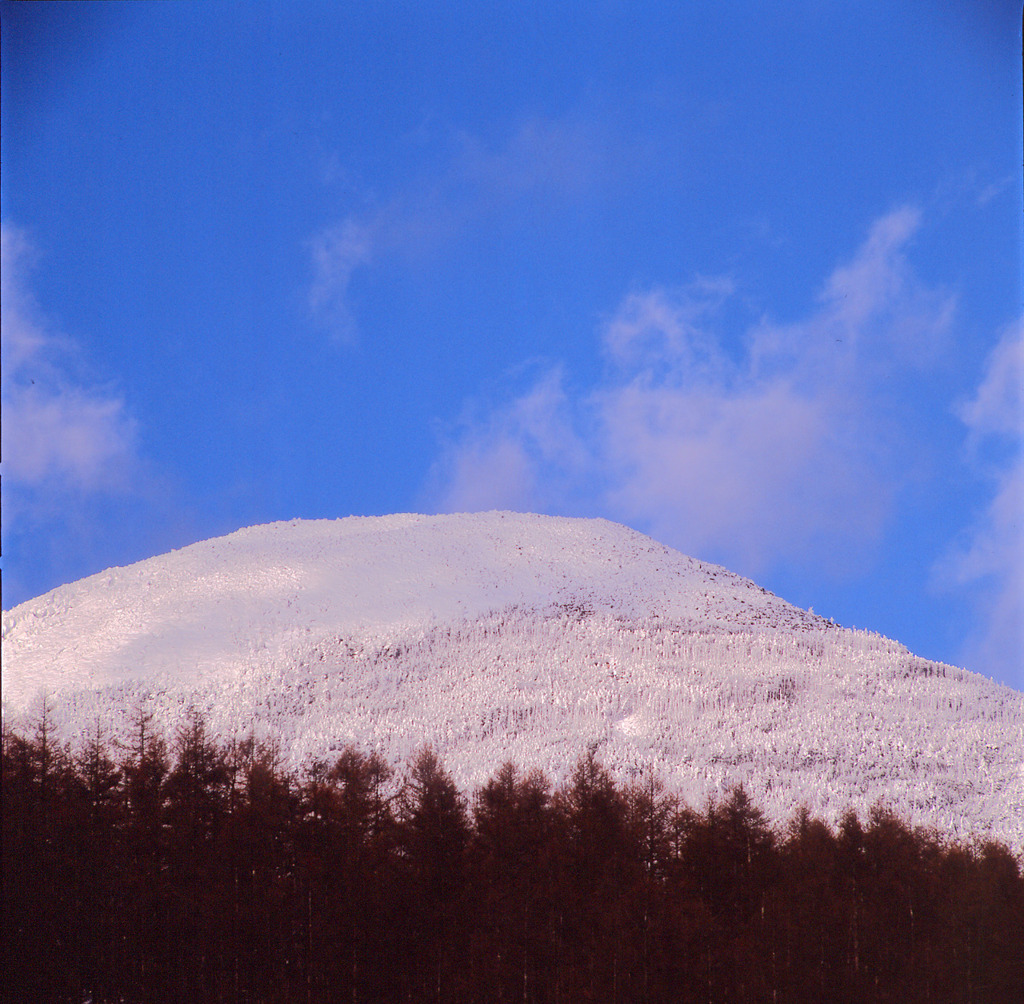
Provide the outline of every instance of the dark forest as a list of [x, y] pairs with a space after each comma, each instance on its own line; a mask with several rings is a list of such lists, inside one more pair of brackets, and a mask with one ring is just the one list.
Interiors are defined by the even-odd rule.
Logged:
[[282, 770], [273, 749], [253, 740], [221, 742], [195, 713], [174, 737], [157, 735], [146, 712], [136, 709], [127, 743], [111, 744], [101, 731], [75, 749], [55, 741], [44, 714], [30, 735], [3, 729], [3, 992], [5, 1000], [89, 1002], [596, 1002], [1018, 1002], [1024, 999], [1024, 880], [1018, 860], [1000, 844], [956, 845], [876, 809], [864, 820], [850, 812], [835, 829], [801, 811], [781, 831], [773, 830], [742, 788], [700, 808], [683, 805], [653, 777], [619, 785], [592, 755], [581, 759], [564, 785], [506, 764], [467, 799], [431, 750], [425, 749], [397, 776], [378, 755], [350, 748], [296, 776]]

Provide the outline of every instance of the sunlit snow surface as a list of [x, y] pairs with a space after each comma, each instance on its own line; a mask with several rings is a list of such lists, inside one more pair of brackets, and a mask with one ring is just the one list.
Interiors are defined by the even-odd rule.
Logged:
[[652, 770], [695, 807], [739, 781], [776, 822], [786, 821], [800, 804], [834, 822], [847, 807], [863, 813], [880, 801], [909, 820], [961, 837], [994, 836], [1024, 851], [1024, 695], [966, 671], [918, 659], [887, 638], [835, 627], [717, 566], [699, 563], [632, 530], [606, 521], [493, 513], [453, 516], [395, 516], [281, 523], [255, 527], [64, 586], [3, 614], [3, 710], [8, 723], [30, 727], [46, 692], [56, 727], [71, 739], [101, 726], [113, 737], [125, 732], [130, 711], [143, 700], [170, 733], [191, 707], [202, 710], [218, 736], [278, 736], [286, 763], [296, 766], [330, 756], [350, 741], [399, 761], [430, 742], [467, 791], [509, 759], [561, 779], [588, 747], [623, 780]]

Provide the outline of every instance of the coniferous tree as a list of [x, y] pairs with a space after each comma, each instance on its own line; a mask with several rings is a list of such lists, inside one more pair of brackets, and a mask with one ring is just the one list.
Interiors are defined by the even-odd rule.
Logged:
[[555, 849], [560, 875], [561, 916], [557, 937], [564, 991], [575, 1000], [598, 1000], [616, 996], [620, 985], [630, 977], [636, 959], [627, 934], [628, 892], [636, 886], [637, 857], [632, 850], [624, 796], [591, 752], [581, 758], [567, 783], [556, 791], [554, 803], [560, 838]]
[[689, 914], [684, 889], [676, 889], [681, 901], [672, 901], [676, 825], [679, 809], [678, 799], [665, 793], [663, 784], [650, 774], [643, 782], [633, 785], [627, 793], [628, 824], [635, 837], [640, 866], [637, 872], [637, 885], [633, 901], [633, 917], [638, 953], [639, 969], [635, 983], [634, 999], [644, 1002], [662, 998], [674, 985], [672, 973], [680, 959], [685, 958], [688, 948], [681, 919]]
[[2, 828], [4, 862], [2, 911], [3, 921], [4, 981], [15, 991], [27, 997], [41, 990], [39, 979], [45, 960], [40, 943], [35, 936], [42, 926], [41, 901], [48, 885], [44, 869], [44, 831], [41, 800], [40, 765], [37, 749], [32, 741], [13, 732], [5, 724], [3, 729], [2, 792], [3, 799]]
[[18, 817], [4, 833], [5, 924], [10, 923], [16, 939], [20, 938], [20, 950], [11, 952], [4, 938], [10, 984], [21, 988], [26, 999], [73, 992], [77, 989], [76, 964], [79, 954], [79, 939], [74, 920], [76, 867], [73, 852], [75, 793], [74, 766], [68, 745], [56, 741], [49, 699], [43, 694], [31, 740], [13, 736], [4, 743], [4, 818], [10, 805], [17, 805]]
[[157, 1001], [167, 994], [173, 947], [168, 941], [168, 889], [166, 872], [165, 790], [164, 783], [170, 768], [165, 740], [152, 729], [153, 714], [141, 703], [132, 710], [129, 748], [123, 766], [126, 807], [124, 823], [124, 865], [123, 900], [126, 917], [123, 960], [130, 995], [141, 1001]]
[[836, 999], [851, 1000], [867, 992], [864, 963], [864, 934], [866, 927], [865, 897], [869, 889], [870, 874], [867, 867], [864, 826], [851, 809], [841, 819], [837, 836], [837, 864], [840, 877], [842, 961], [837, 978], [844, 992]]
[[296, 971], [291, 903], [295, 891], [296, 855], [293, 838], [293, 819], [300, 814], [299, 799], [290, 777], [281, 770], [279, 756], [273, 747], [253, 745], [249, 758], [243, 760], [244, 787], [235, 818], [238, 928], [240, 944], [239, 976], [231, 980], [240, 986], [238, 1001], [253, 999], [288, 1000], [286, 975]]
[[335, 984], [348, 1001], [357, 1001], [385, 996], [393, 988], [389, 978], [388, 952], [395, 946], [391, 933], [398, 921], [394, 900], [394, 871], [392, 859], [396, 839], [395, 824], [388, 790], [393, 771], [378, 754], [365, 755], [350, 746], [343, 751], [330, 772], [329, 778], [337, 787], [336, 865], [340, 895], [335, 900], [339, 913], [336, 927], [339, 935], [335, 951], [335, 961], [338, 974]]
[[411, 763], [399, 800], [393, 803], [389, 767], [378, 757], [347, 748], [332, 766], [314, 764], [300, 784], [281, 770], [277, 754], [249, 739], [224, 745], [210, 737], [200, 716], [192, 715], [175, 737], [173, 763], [143, 706], [133, 715], [131, 739], [116, 764], [99, 726], [74, 753], [56, 740], [46, 704], [28, 737], [3, 729], [3, 999], [53, 1001], [264, 1001], [629, 1002], [724, 1001], [1019, 1001], [1024, 994], [1024, 885], [1019, 860], [999, 844], [949, 845], [877, 808], [864, 823], [850, 812], [835, 831], [803, 810], [778, 837], [741, 789], [697, 813], [662, 792], [655, 778], [624, 789], [589, 755], [553, 794], [544, 776], [505, 765], [476, 793], [472, 812], [435, 755], [427, 749]]
[[478, 790], [474, 803], [474, 832], [471, 857], [471, 880], [475, 903], [471, 937], [481, 964], [476, 979], [479, 999], [506, 1002], [523, 1002], [540, 999], [540, 987], [550, 983], [556, 962], [548, 934], [557, 908], [552, 896], [554, 873], [552, 865], [552, 820], [549, 780], [538, 770], [523, 776], [511, 762], [501, 767], [493, 778]]
[[458, 1000], [464, 970], [457, 950], [464, 936], [461, 923], [464, 913], [463, 899], [466, 889], [466, 859], [470, 830], [466, 801], [429, 746], [414, 758], [400, 800], [399, 852], [407, 896], [409, 979], [406, 991], [412, 1000], [438, 1002]]
[[175, 947], [173, 962], [175, 992], [183, 999], [190, 999], [199, 991], [198, 973], [220, 986], [230, 968], [221, 953], [220, 919], [217, 915], [217, 903], [223, 878], [220, 860], [216, 852], [221, 828], [225, 823], [229, 773], [218, 744], [208, 734], [203, 716], [192, 709], [175, 737], [173, 766], [166, 778], [167, 862], [170, 883], [168, 933]]
[[973, 880], [969, 883], [965, 901], [966, 922], [965, 927], [966, 953], [970, 993], [978, 999], [1001, 1000], [1020, 1000], [1024, 993], [1024, 885], [1019, 863], [1004, 846], [987, 840], [977, 851]]
[[110, 747], [101, 724], [99, 720], [75, 759], [72, 843], [67, 850], [73, 855], [76, 870], [74, 915], [79, 933], [77, 963], [83, 983], [101, 1000], [108, 995], [110, 975], [120, 963], [119, 899], [122, 887], [124, 796], [122, 784], [123, 773], [110, 757]]
[[701, 899], [704, 910], [698, 928], [699, 982], [702, 996], [725, 1000], [759, 999], [765, 995], [771, 996], [774, 973], [762, 960], [773, 960], [765, 923], [768, 913], [768, 897], [774, 863], [774, 839], [761, 813], [751, 803], [742, 786], [733, 790], [725, 803], [709, 802], [703, 814], [691, 821], [683, 852], [682, 868]]
[[838, 868], [836, 837], [823, 821], [813, 819], [803, 807], [791, 822], [781, 849], [781, 867], [785, 902], [779, 948], [780, 963], [783, 974], [781, 997], [802, 1000], [839, 1000], [839, 991], [836, 979], [843, 971], [845, 935], [841, 877]]

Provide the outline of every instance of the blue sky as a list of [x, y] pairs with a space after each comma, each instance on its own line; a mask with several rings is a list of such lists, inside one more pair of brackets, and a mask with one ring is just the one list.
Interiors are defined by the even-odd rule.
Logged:
[[611, 518], [748, 576], [795, 603], [1024, 689], [1024, 465], [1022, 461], [1022, 236], [1020, 20], [1015, 5], [995, 2], [593, 3], [389, 3], [15, 4], [2, 0], [3, 456], [4, 608], [85, 575], [252, 524], [282, 519], [501, 508]]

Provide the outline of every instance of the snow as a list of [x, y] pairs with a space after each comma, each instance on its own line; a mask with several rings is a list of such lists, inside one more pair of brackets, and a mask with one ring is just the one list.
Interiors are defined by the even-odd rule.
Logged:
[[80, 736], [99, 720], [115, 734], [126, 725], [126, 709], [144, 700], [169, 731], [192, 706], [204, 711], [218, 734], [276, 735], [287, 763], [297, 766], [354, 742], [400, 761], [429, 741], [465, 788], [480, 783], [508, 759], [562, 778], [588, 747], [622, 779], [653, 770], [694, 805], [740, 781], [775, 822], [787, 820], [801, 803], [833, 822], [850, 806], [863, 813], [880, 800], [911, 821], [961, 837], [987, 834], [1024, 850], [1024, 695], [966, 671], [924, 661], [881, 636], [839, 628], [721, 568], [699, 562], [611, 522], [507, 513], [450, 516], [403, 515], [278, 523], [255, 527], [64, 586], [3, 614], [3, 710], [11, 723], [29, 722], [46, 691], [58, 730]]

